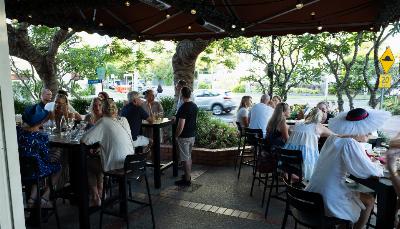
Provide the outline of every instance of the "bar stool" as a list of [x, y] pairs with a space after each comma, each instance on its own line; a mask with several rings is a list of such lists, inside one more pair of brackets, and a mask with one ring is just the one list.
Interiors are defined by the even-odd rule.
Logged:
[[[257, 155], [260, 150], [260, 147], [258, 138], [262, 138], [263, 134], [262, 130], [260, 129], [255, 129], [245, 128], [244, 131], [244, 143], [243, 143], [240, 157], [240, 161], [238, 175], [238, 180], [240, 177], [242, 165], [251, 166], [253, 169], [253, 175], [255, 172], [255, 170]], [[252, 148], [248, 155], [244, 154], [246, 147], [247, 146], [251, 146]], [[250, 157], [252, 158], [248, 160], [244, 160], [245, 157]]]
[[[37, 198], [33, 207], [25, 207], [24, 210], [29, 212], [35, 216], [36, 216], [39, 224], [39, 227], [42, 228], [42, 221], [47, 221], [49, 217], [53, 214], [55, 215], [56, 219], [57, 228], [60, 228], [59, 218], [56, 203], [56, 199], [54, 195], [54, 188], [52, 183], [51, 174], [46, 174], [41, 176], [37, 159], [35, 157], [21, 156], [19, 157], [20, 165], [20, 169], [22, 186], [26, 196], [29, 196], [30, 188], [32, 185], [36, 184], [37, 190]], [[44, 208], [51, 212], [42, 220], [42, 215], [41, 198], [40, 198], [42, 189], [45, 189], [45, 185], [46, 178], [49, 182], [49, 187], [50, 191], [49, 200], [52, 205], [52, 208]]]
[[[110, 195], [106, 200], [106, 188], [103, 188], [101, 209], [100, 218], [100, 228], [102, 228], [102, 222], [103, 214], [106, 214], [118, 217], [124, 218], [126, 222], [128, 229], [129, 227], [128, 202], [133, 202], [139, 204], [143, 207], [149, 206], [151, 211], [152, 221], [153, 228], [155, 228], [155, 223], [153, 209], [148, 180], [146, 173], [146, 154], [135, 154], [126, 156], [123, 169], [117, 169], [105, 172], [104, 173], [103, 185], [108, 185], [107, 179], [114, 179], [118, 181], [119, 185], [119, 196], [114, 197]], [[141, 182], [142, 178], [144, 178], [146, 183], [146, 187], [148, 199], [148, 202], [139, 201], [134, 199], [131, 194], [130, 194], [128, 199], [128, 195], [127, 187], [128, 182], [136, 181]], [[119, 201], [120, 207], [120, 212], [116, 213], [112, 211], [107, 210], [106, 207], [112, 205]]]
[[242, 153], [241, 151], [241, 147], [243, 140], [244, 136], [243, 134], [243, 130], [240, 123], [239, 122], [235, 122], [239, 133], [239, 137], [238, 146], [237, 155], [235, 155], [234, 160], [234, 169], [236, 170], [238, 158], [241, 157]]

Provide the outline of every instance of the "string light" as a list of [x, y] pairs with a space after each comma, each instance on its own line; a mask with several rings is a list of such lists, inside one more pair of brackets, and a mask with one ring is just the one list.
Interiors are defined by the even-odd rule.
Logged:
[[299, 10], [303, 8], [304, 4], [303, 5], [302, 1], [297, 1], [296, 8]]
[[241, 31], [245, 31], [245, 28], [243, 27], [242, 26]]
[[316, 14], [314, 11], [310, 13], [311, 16], [315, 16]]
[[189, 25], [187, 29], [190, 30], [193, 28]]
[[18, 19], [12, 19], [12, 23], [18, 23]]
[[32, 15], [30, 14], [28, 14], [28, 18], [32, 18]]
[[374, 31], [374, 27], [370, 27], [371, 32], [373, 29]]
[[232, 24], [231, 28], [234, 29], [236, 28], [236, 25], [234, 24]]
[[99, 26], [102, 27], [103, 25], [102, 21], [101, 23], [100, 21]]
[[166, 16], [167, 19], [170, 18], [170, 14], [167, 13]]
[[193, 15], [195, 15], [197, 13], [196, 9], [191, 9], [190, 13]]
[[320, 32], [323, 28], [321, 24], [319, 23], [318, 27], [317, 28]]
[[125, 4], [125, 6], [129, 7], [130, 6], [130, 2], [128, 1], [126, 1]]

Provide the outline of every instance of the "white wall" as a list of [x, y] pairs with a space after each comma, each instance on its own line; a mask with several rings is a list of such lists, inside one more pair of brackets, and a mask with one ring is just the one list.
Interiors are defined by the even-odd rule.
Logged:
[[8, 229], [15, 228], [25, 228], [23, 207], [19, 167], [18, 151], [16, 135], [13, 98], [13, 94], [11, 85], [9, 61], [9, 51], [7, 37], [7, 31], [5, 21], [5, 16], [4, 1], [0, 0], [0, 85], [0, 228]]

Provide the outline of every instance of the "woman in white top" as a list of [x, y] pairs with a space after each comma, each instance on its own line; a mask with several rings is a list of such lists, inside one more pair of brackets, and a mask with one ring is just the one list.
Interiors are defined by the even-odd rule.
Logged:
[[374, 204], [374, 197], [368, 194], [352, 192], [345, 184], [346, 173], [359, 178], [365, 179], [371, 176], [383, 176], [383, 169], [378, 165], [373, 163], [366, 154], [364, 147], [359, 143], [368, 141], [369, 133], [373, 132], [383, 125], [385, 121], [390, 117], [390, 113], [385, 111], [371, 110], [367, 111], [361, 108], [357, 108], [347, 112], [342, 112], [336, 117], [329, 120], [329, 128], [334, 132], [343, 136], [331, 135], [326, 141], [322, 149], [317, 163], [310, 181], [305, 190], [313, 192], [320, 193], [323, 197], [325, 207], [326, 215], [348, 220], [355, 223], [354, 228], [363, 228], [367, 221]]
[[316, 164], [319, 156], [318, 143], [320, 137], [327, 137], [334, 133], [330, 130], [324, 126], [320, 123], [323, 115], [322, 111], [317, 108], [313, 108], [310, 113], [306, 117], [304, 123], [296, 125], [292, 131], [289, 138], [284, 147], [285, 149], [294, 150], [301, 150], [303, 158], [303, 176], [305, 180], [309, 180], [313, 172], [315, 164]]
[[[106, 171], [123, 168], [125, 157], [130, 154], [134, 153], [133, 143], [129, 124], [125, 117], [117, 117], [118, 109], [115, 103], [112, 99], [104, 100], [103, 107], [103, 117], [90, 129], [82, 136], [81, 141], [87, 145], [91, 145], [95, 143], [100, 143], [100, 155], [102, 170]], [[102, 192], [102, 185], [96, 189], [98, 190], [93, 190], [93, 197], [94, 205], [100, 205], [100, 195]], [[102, 173], [102, 171], [90, 171], [95, 172]], [[101, 183], [101, 181], [97, 183]]]
[[248, 127], [249, 123], [249, 108], [251, 107], [252, 103], [252, 97], [250, 96], [243, 96], [241, 100], [240, 106], [239, 106], [237, 114], [236, 122], [239, 122], [241, 127], [243, 128]]

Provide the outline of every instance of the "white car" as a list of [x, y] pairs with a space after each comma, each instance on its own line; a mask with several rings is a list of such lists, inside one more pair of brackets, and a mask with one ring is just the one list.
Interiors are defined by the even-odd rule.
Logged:
[[231, 112], [236, 106], [234, 104], [232, 100], [231, 93], [230, 91], [220, 91], [205, 89], [195, 90], [193, 97], [194, 95], [194, 101], [199, 108], [201, 109], [210, 110], [215, 115], [219, 115], [223, 113], [224, 110], [227, 113]]

